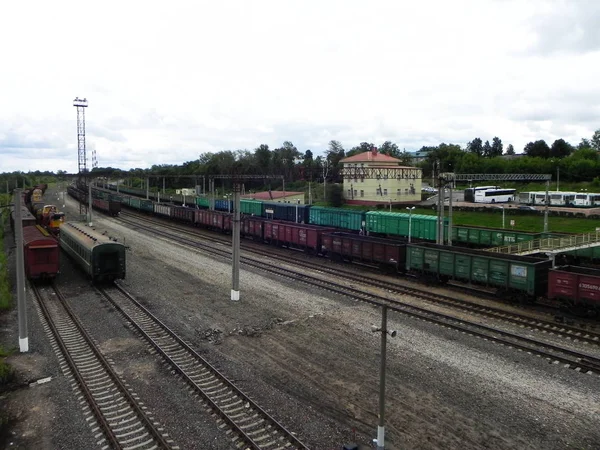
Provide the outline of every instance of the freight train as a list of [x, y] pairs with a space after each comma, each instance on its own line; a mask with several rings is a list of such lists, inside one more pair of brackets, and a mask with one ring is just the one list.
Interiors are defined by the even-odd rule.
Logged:
[[[118, 216], [121, 210], [121, 201], [119, 197], [101, 190], [96, 189], [92, 189], [92, 207], [95, 209], [114, 217]], [[75, 199], [87, 205], [89, 201], [88, 193], [79, 189], [76, 186], [72, 185], [67, 187], [67, 193]]]
[[[383, 270], [414, 274], [419, 277], [442, 283], [452, 280], [494, 288], [503, 296], [513, 300], [532, 302], [556, 291], [549, 273], [559, 273], [563, 268], [553, 268], [550, 260], [546, 257], [507, 255], [477, 249], [440, 245], [429, 242], [410, 242], [351, 232], [357, 217], [346, 216], [344, 226], [350, 226], [350, 230], [338, 227], [271, 219], [244, 213], [241, 217], [241, 235], [259, 242], [303, 250], [307, 252], [331, 258], [374, 265]], [[123, 205], [135, 210], [200, 227], [227, 233], [231, 232], [233, 214], [227, 212], [157, 203], [149, 200], [123, 196]], [[579, 287], [572, 288], [573, 296], [563, 293], [551, 296], [567, 307], [580, 310], [600, 312], [600, 298], [595, 300], [579, 293]], [[403, 222], [389, 213], [374, 212], [363, 215], [367, 221], [372, 221], [371, 230], [378, 226], [390, 228]], [[340, 225], [342, 216], [322, 212], [323, 208], [311, 208], [313, 220], [317, 217], [325, 223]], [[470, 232], [477, 233], [477, 239], [495, 243], [490, 230], [468, 227]], [[421, 236], [426, 236], [432, 224], [427, 215], [427, 220], [419, 224]], [[582, 272], [583, 268], [569, 267], [570, 274]], [[600, 293], [600, 270], [594, 284]], [[513, 232], [506, 232], [500, 239], [505, 239]]]
[[56, 277], [60, 270], [60, 263], [59, 259], [60, 249], [56, 238], [52, 235], [44, 228], [38, 224], [36, 219], [25, 205], [28, 197], [27, 190], [21, 196], [17, 205], [13, 205], [10, 218], [12, 231], [15, 233], [17, 224], [15, 218], [15, 209], [20, 207], [21, 213], [21, 225], [23, 232], [24, 269], [26, 277], [32, 280], [50, 280]]

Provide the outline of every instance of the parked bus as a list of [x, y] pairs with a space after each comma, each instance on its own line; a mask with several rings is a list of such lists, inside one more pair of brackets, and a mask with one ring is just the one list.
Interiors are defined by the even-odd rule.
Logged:
[[514, 199], [516, 194], [516, 190], [514, 189], [490, 188], [492, 189], [478, 190], [475, 191], [475, 203], [499, 203], [512, 202]]
[[501, 187], [497, 186], [480, 186], [482, 187], [477, 187], [469, 188], [465, 189], [464, 196], [464, 201], [467, 202], [475, 202], [475, 193], [478, 191], [483, 190], [494, 189], [498, 189]]

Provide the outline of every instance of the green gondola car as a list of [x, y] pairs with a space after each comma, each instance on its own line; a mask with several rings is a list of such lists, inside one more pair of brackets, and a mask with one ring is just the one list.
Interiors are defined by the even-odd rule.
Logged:
[[196, 198], [195, 196], [195, 204], [199, 207], [203, 209], [207, 209], [210, 208], [210, 201], [208, 198], [208, 197], [197, 196]]
[[459, 225], [452, 228], [452, 238], [453, 244], [466, 244], [483, 247], [498, 247], [542, 238], [542, 233], [534, 233], [530, 232], [480, 227], [474, 226]]
[[428, 243], [421, 244], [407, 244], [406, 259], [406, 271], [428, 274], [444, 282], [452, 279], [470, 283], [494, 287], [502, 291], [510, 292], [523, 295], [532, 300], [538, 296], [545, 295], [547, 290], [548, 272], [552, 265], [551, 260], [527, 256], [509, 255], [489, 252], [482, 250], [452, 247]]

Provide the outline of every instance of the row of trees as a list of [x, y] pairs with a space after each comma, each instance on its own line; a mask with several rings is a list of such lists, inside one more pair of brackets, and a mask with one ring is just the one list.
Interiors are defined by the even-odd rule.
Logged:
[[[513, 146], [509, 144], [504, 153], [504, 146], [500, 137], [494, 137], [491, 142], [476, 138], [471, 141], [463, 149], [460, 145], [443, 143], [437, 146], [425, 146], [420, 149], [420, 155], [427, 155], [424, 161], [415, 162], [414, 155], [399, 148], [395, 143], [388, 140], [376, 146], [373, 142], [362, 142], [347, 151], [340, 141], [331, 140], [323, 155], [316, 156], [311, 149], [301, 152], [291, 141], [286, 141], [279, 147], [272, 149], [263, 143], [252, 151], [247, 150], [225, 151], [201, 154], [199, 158], [179, 165], [154, 165], [148, 169], [137, 168], [126, 171], [109, 167], [96, 170], [114, 177], [136, 177], [140, 179], [152, 174], [168, 175], [171, 179], [183, 175], [194, 175], [199, 177], [217, 174], [270, 174], [283, 175], [288, 183], [300, 180], [309, 181], [321, 181], [325, 179], [335, 182], [341, 181], [339, 175], [343, 158], [377, 148], [379, 152], [399, 159], [401, 165], [417, 165], [423, 169], [425, 178], [431, 176], [438, 161], [441, 170], [462, 173], [555, 173], [559, 169], [564, 180], [589, 180], [600, 174], [600, 162], [598, 156], [600, 149], [600, 129], [589, 139], [583, 139], [576, 147], [561, 139], [556, 140], [550, 146], [543, 140], [528, 143], [523, 150], [523, 154], [513, 158], [506, 158], [501, 155], [515, 155]], [[36, 184], [54, 173], [40, 171], [27, 174], [16, 172], [0, 175], [0, 184], [9, 181], [9, 186]], [[191, 184], [183, 178], [180, 182], [170, 181], [171, 187], [181, 187]], [[250, 182], [247, 187], [263, 187], [263, 182]], [[279, 185], [275, 182], [269, 182], [275, 188]]]

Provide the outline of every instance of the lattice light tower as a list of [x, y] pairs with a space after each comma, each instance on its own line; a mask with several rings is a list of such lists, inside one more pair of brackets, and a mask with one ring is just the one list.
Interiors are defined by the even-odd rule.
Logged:
[[81, 99], [76, 97], [73, 102], [73, 106], [77, 107], [77, 125], [78, 147], [78, 172], [80, 176], [83, 174], [87, 173], [86, 161], [87, 161], [86, 155], [85, 136], [85, 109], [88, 105], [87, 98]]

